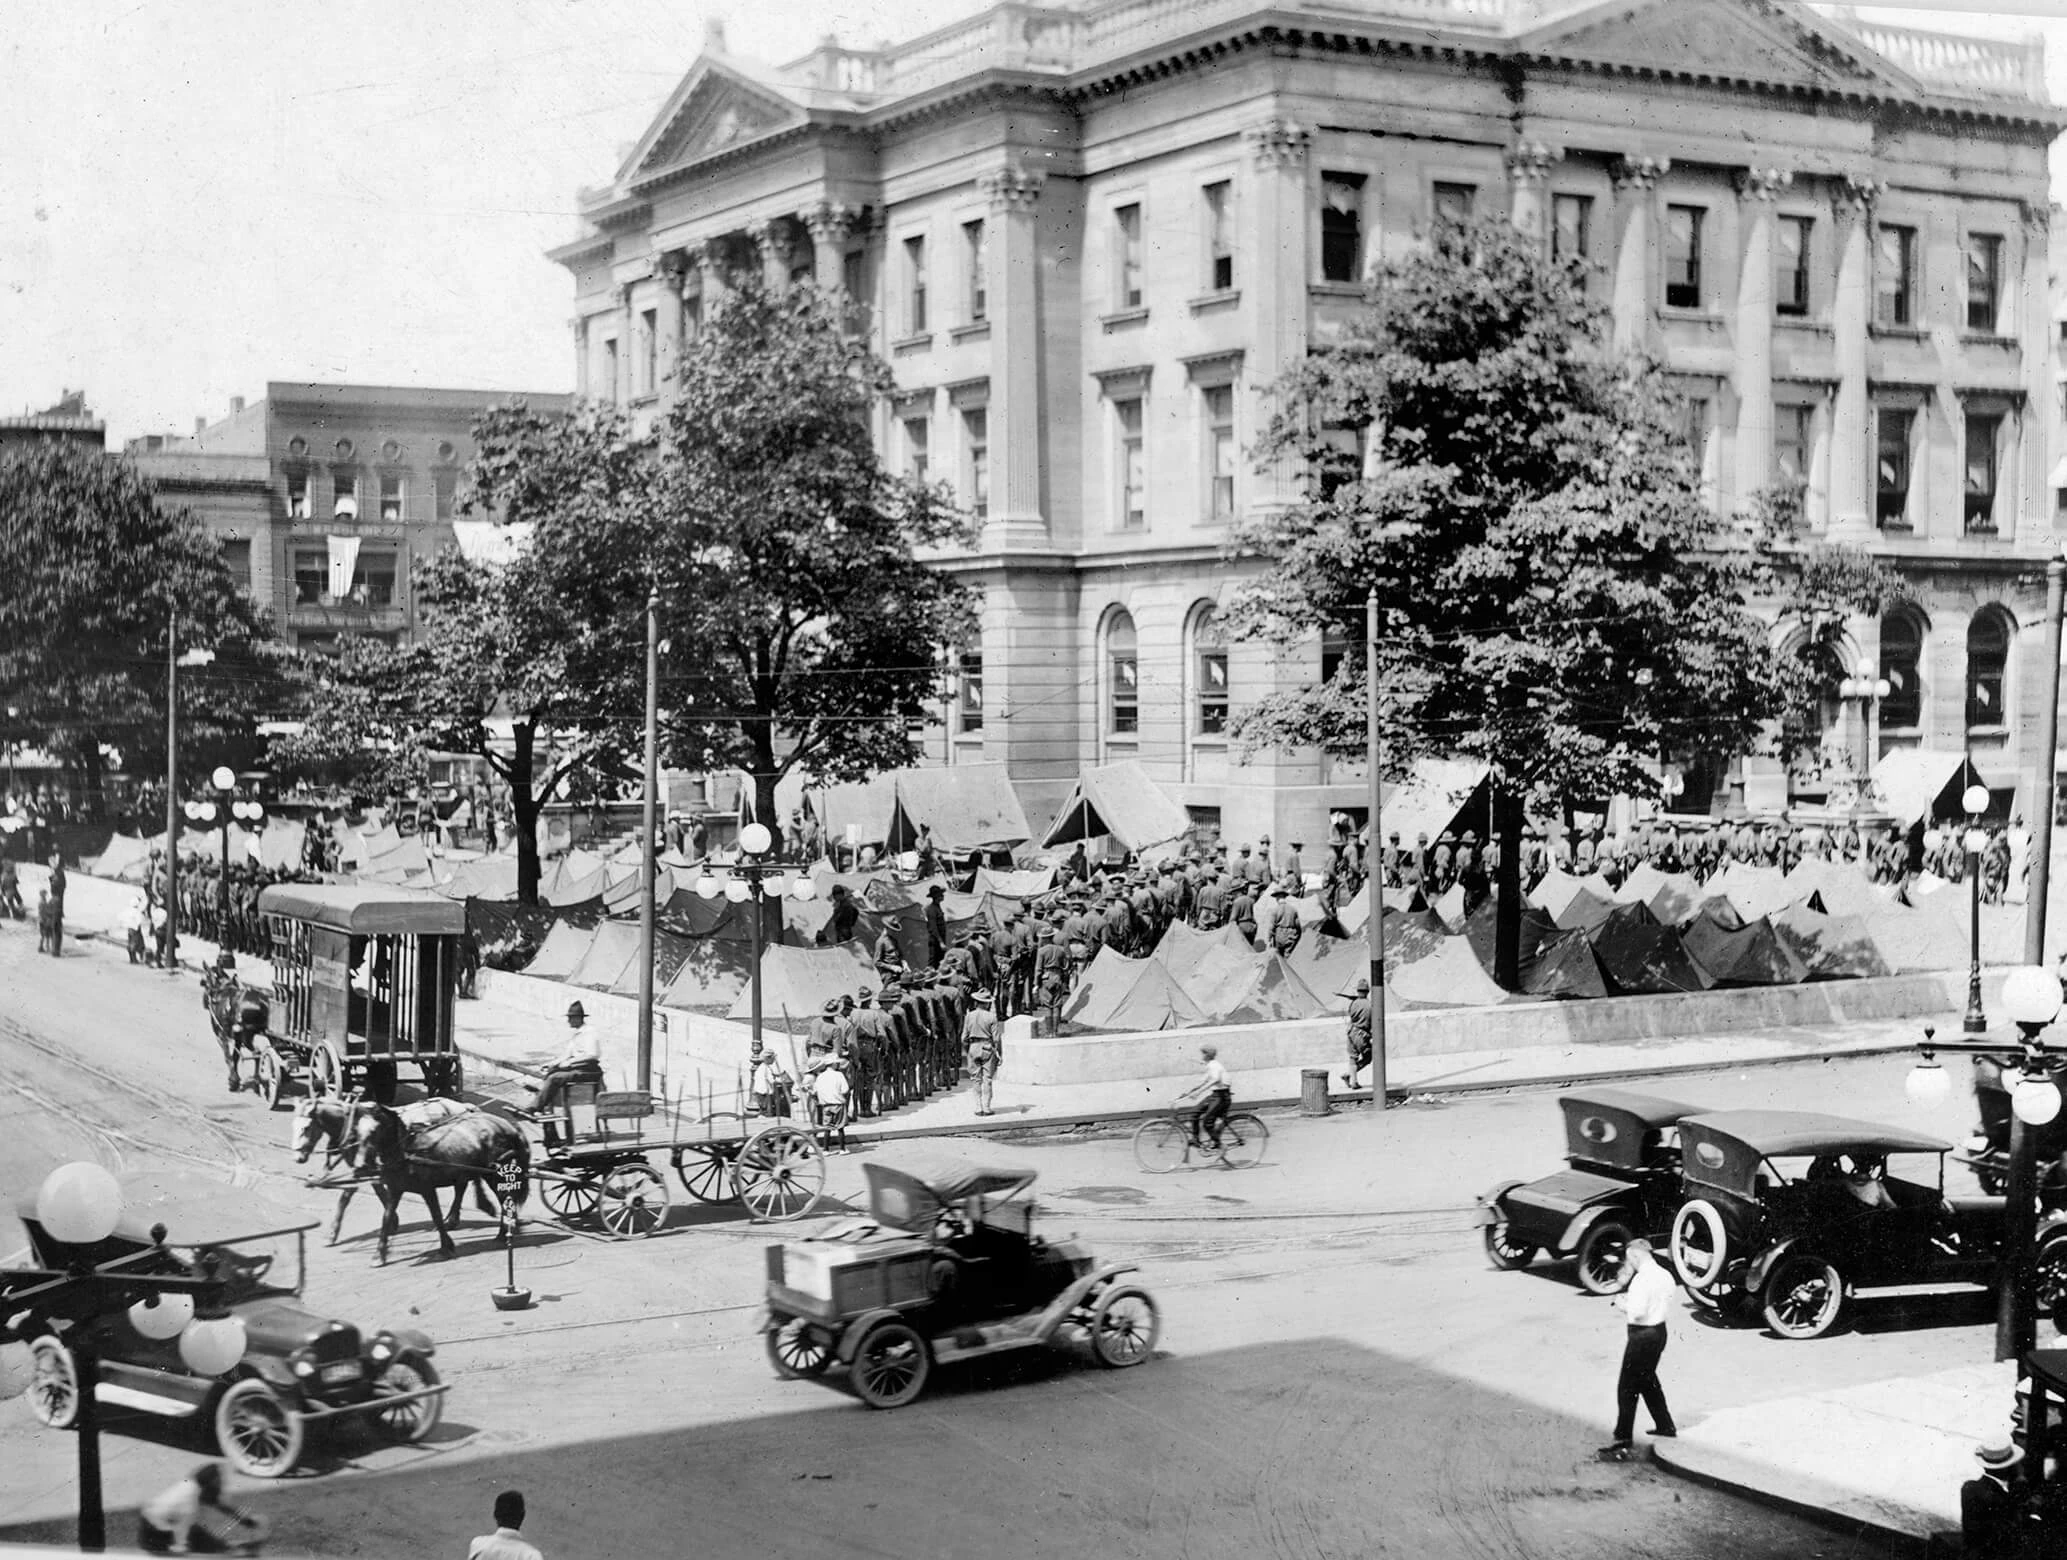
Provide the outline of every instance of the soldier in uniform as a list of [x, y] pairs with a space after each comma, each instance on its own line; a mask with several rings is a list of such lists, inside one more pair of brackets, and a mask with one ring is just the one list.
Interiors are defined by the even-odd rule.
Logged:
[[1373, 1008], [1368, 977], [1357, 981], [1356, 992], [1347, 1012], [1347, 1038], [1350, 1069], [1342, 1075], [1345, 1086], [1351, 1089], [1358, 1088], [1358, 1075], [1373, 1061]]
[[1197, 896], [1195, 915], [1195, 923], [1201, 930], [1212, 931], [1224, 924], [1229, 896], [1228, 884], [1218, 868], [1207, 870]]
[[1296, 907], [1288, 893], [1285, 885], [1281, 883], [1273, 890], [1268, 915], [1268, 945], [1280, 955], [1289, 957], [1296, 949], [1301, 935], [1301, 927]]
[[1047, 1014], [1050, 1035], [1059, 1031], [1061, 1009], [1069, 993], [1068, 959], [1054, 927], [1046, 926], [1042, 930], [1036, 954], [1035, 973], [1035, 995], [1037, 1006]]
[[1229, 920], [1251, 945], [1255, 945], [1258, 922], [1254, 887], [1244, 879], [1238, 883], [1229, 907]]
[[873, 991], [864, 986], [856, 995], [856, 1006], [849, 1032], [850, 1081], [855, 1111], [862, 1116], [875, 1116], [878, 1106], [876, 1091], [881, 1074], [886, 1039], [884, 1017], [873, 1005]]

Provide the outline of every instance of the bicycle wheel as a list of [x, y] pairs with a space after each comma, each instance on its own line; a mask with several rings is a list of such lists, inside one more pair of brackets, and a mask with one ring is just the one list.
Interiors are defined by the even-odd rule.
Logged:
[[1149, 1173], [1168, 1173], [1179, 1167], [1186, 1159], [1187, 1133], [1177, 1121], [1167, 1118], [1154, 1118], [1139, 1124], [1133, 1138], [1133, 1149], [1138, 1162]]
[[1221, 1125], [1222, 1157], [1233, 1168], [1247, 1168], [1260, 1162], [1268, 1146], [1269, 1132], [1263, 1121], [1252, 1113], [1234, 1113]]

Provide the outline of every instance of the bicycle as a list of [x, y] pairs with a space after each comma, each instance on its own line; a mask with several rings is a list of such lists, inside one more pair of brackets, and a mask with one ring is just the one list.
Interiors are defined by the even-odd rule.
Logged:
[[1268, 1145], [1269, 1130], [1261, 1118], [1247, 1111], [1232, 1112], [1219, 1124], [1220, 1148], [1193, 1139], [1189, 1108], [1178, 1107], [1165, 1116], [1153, 1117], [1138, 1124], [1131, 1143], [1140, 1167], [1151, 1173], [1169, 1173], [1189, 1163], [1194, 1152], [1230, 1168], [1247, 1168], [1261, 1162]]

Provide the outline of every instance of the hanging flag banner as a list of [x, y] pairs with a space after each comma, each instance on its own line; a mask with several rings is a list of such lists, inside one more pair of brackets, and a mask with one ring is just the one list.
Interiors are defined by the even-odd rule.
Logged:
[[351, 590], [361, 543], [359, 536], [328, 536], [328, 594], [335, 600], [343, 600]]

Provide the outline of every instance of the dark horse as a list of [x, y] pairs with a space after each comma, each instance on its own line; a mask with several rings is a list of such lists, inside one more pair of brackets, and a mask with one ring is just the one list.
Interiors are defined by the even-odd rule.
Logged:
[[[472, 1107], [443, 1106], [438, 1119], [414, 1125], [394, 1109], [370, 1102], [347, 1102], [325, 1099], [309, 1104], [298, 1156], [304, 1162], [320, 1139], [330, 1138], [333, 1161], [341, 1159], [370, 1181], [384, 1208], [376, 1259], [385, 1264], [390, 1239], [399, 1226], [399, 1207], [404, 1196], [421, 1196], [438, 1233], [441, 1257], [451, 1257], [456, 1250], [435, 1197], [440, 1190], [454, 1189], [451, 1221], [456, 1224], [467, 1187], [473, 1187], [483, 1211], [494, 1211], [486, 1194], [505, 1166], [514, 1163], [522, 1173], [515, 1199], [520, 1209], [528, 1193], [529, 1146], [520, 1127], [506, 1118]], [[335, 1244], [344, 1211], [356, 1187], [344, 1186], [329, 1238]]]
[[240, 1060], [247, 1055], [253, 1058], [253, 1088], [258, 1087], [256, 1042], [265, 1034], [270, 1018], [270, 1003], [266, 992], [238, 980], [233, 955], [223, 954], [215, 967], [202, 972], [202, 1000], [227, 1065], [227, 1088], [233, 1093], [241, 1090]]

